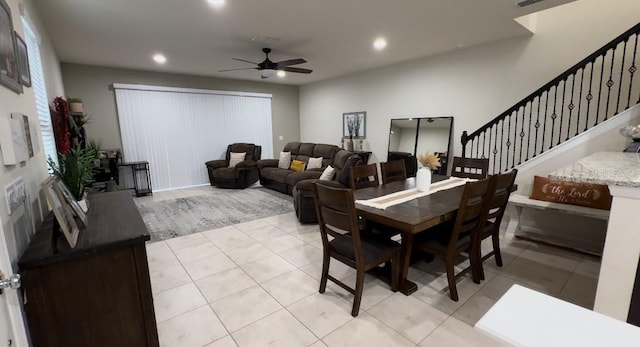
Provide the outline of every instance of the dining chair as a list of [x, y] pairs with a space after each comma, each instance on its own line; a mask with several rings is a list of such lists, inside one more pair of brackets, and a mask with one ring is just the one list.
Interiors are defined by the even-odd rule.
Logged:
[[381, 162], [380, 165], [381, 169], [382, 183], [384, 184], [397, 181], [403, 181], [407, 179], [407, 174], [404, 160], [393, 160], [395, 161]]
[[510, 195], [513, 189], [518, 170], [513, 168], [509, 173], [494, 175], [495, 179], [495, 186], [488, 202], [488, 208], [487, 221], [480, 234], [479, 241], [492, 237], [493, 250], [483, 256], [481, 253], [481, 247], [478, 248], [480, 260], [480, 274], [481, 280], [484, 280], [484, 271], [482, 265], [483, 262], [494, 255], [497, 266], [502, 267], [503, 265], [500, 248], [499, 236], [500, 232], [500, 225], [503, 218]]
[[350, 169], [350, 189], [360, 189], [370, 187], [375, 187], [379, 185], [379, 182], [377, 166], [374, 162], [373, 164], [352, 166]]
[[[352, 190], [330, 181], [318, 181], [314, 186], [314, 196], [323, 246], [323, 264], [319, 292], [324, 294], [328, 279], [354, 295], [353, 305], [351, 315], [355, 317], [358, 315], [364, 284], [365, 273], [383, 263], [391, 261], [392, 268], [391, 279], [391, 290], [395, 292], [398, 290], [400, 270], [399, 265], [399, 257], [400, 245], [394, 242], [370, 239], [360, 234]], [[356, 269], [356, 284], [354, 289], [329, 274], [330, 257]], [[329, 235], [334, 239], [329, 241]]]
[[[458, 295], [455, 280], [471, 270], [474, 283], [480, 283], [479, 262], [479, 252], [473, 251], [478, 249], [480, 229], [485, 225], [487, 213], [487, 201], [495, 180], [494, 178], [487, 178], [478, 181], [466, 183], [455, 220], [451, 223], [444, 223], [434, 228], [417, 235], [414, 247], [421, 251], [440, 258], [444, 260], [450, 292], [450, 296], [453, 301], [458, 301]], [[469, 253], [470, 266], [455, 275], [455, 257], [464, 252]]]
[[489, 161], [488, 159], [470, 158], [454, 157], [453, 161], [452, 172], [452, 176], [457, 177], [463, 178], [480, 179], [486, 178], [488, 173]]

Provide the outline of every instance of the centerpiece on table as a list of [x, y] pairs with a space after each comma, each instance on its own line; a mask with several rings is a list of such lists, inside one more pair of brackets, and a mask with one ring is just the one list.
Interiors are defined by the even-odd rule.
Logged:
[[418, 155], [418, 161], [421, 165], [416, 174], [416, 186], [419, 192], [428, 192], [430, 188], [431, 184], [432, 177], [432, 172], [442, 166], [439, 159], [433, 152], [427, 152], [422, 154]]

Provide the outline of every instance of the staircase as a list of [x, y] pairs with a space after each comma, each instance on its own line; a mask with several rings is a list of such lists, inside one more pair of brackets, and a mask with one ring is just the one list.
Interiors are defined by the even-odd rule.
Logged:
[[633, 81], [638, 68], [638, 42], [640, 34], [640, 23], [639, 23], [528, 96], [472, 133], [463, 131], [462, 138], [462, 157], [489, 158], [489, 172], [496, 173], [503, 172], [527, 162], [582, 133], [603, 123], [640, 102], [640, 81]]

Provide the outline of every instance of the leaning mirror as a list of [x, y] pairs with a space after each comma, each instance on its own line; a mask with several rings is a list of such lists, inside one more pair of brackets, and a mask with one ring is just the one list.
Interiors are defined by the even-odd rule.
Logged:
[[427, 117], [423, 118], [415, 118], [391, 119], [388, 153], [387, 161], [398, 160], [405, 160], [406, 171], [409, 177], [415, 176], [417, 166], [416, 155], [426, 152], [433, 152], [439, 156], [442, 165], [440, 169], [435, 172], [436, 174], [447, 175], [451, 152], [451, 137], [453, 117]]

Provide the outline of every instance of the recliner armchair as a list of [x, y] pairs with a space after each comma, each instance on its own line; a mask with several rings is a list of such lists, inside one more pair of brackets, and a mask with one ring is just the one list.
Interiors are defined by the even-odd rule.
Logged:
[[[228, 145], [225, 158], [224, 160], [213, 160], [205, 163], [208, 173], [211, 185], [222, 188], [240, 189], [244, 189], [258, 181], [259, 175], [257, 161], [261, 159], [261, 146], [247, 143], [236, 143]], [[230, 154], [233, 153], [246, 153], [245, 160], [239, 163], [234, 167], [229, 167]]]

